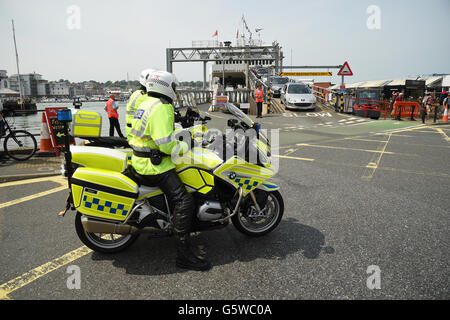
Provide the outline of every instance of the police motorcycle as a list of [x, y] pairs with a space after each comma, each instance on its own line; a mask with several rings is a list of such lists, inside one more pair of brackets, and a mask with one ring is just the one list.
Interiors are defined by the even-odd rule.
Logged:
[[[233, 135], [217, 134], [201, 139], [195, 138], [195, 134], [207, 132], [205, 116], [201, 124], [187, 127], [178, 138], [183, 139], [190, 135], [192, 148], [188, 152], [174, 160], [180, 178], [194, 198], [196, 205], [194, 232], [223, 228], [232, 223], [237, 230], [251, 237], [263, 236], [275, 229], [281, 221], [284, 211], [284, 204], [278, 186], [270, 181], [276, 170], [271, 163], [270, 144], [266, 136], [261, 132], [259, 123], [255, 123], [234, 105], [229, 104], [227, 108], [234, 117], [226, 122]], [[69, 193], [65, 209], [58, 214], [62, 217], [70, 210], [76, 211], [75, 228], [81, 241], [92, 250], [104, 253], [114, 253], [126, 249], [142, 234], [149, 234], [156, 237], [173, 235], [172, 213], [173, 207], [159, 188], [155, 186], [141, 185], [129, 165], [129, 155], [124, 150], [91, 146], [69, 146], [69, 124], [72, 120], [71, 110], [61, 110], [58, 114], [58, 119], [64, 123], [66, 139], [64, 175], [68, 178]], [[86, 120], [83, 124], [75, 115], [72, 133], [77, 131], [78, 127], [91, 129], [93, 125]], [[256, 160], [248, 161], [252, 150], [256, 152]], [[249, 131], [256, 132], [253, 136], [246, 135]]]

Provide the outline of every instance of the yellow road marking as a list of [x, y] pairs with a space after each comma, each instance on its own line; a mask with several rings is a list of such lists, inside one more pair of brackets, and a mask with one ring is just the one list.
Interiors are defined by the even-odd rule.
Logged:
[[357, 151], [373, 153], [382, 153], [382, 152], [386, 154], [396, 154], [398, 153], [390, 152], [385, 152], [378, 150], [371, 150], [352, 148], [345, 147], [329, 146], [316, 145], [306, 144], [297, 144], [297, 146], [301, 146], [317, 148], [325, 148], [341, 150], [346, 150]]
[[387, 140], [384, 145], [376, 161], [372, 161], [365, 167], [370, 171], [368, 175], [363, 175], [361, 178], [364, 180], [371, 180], [380, 164], [382, 158], [385, 153], [387, 153], [386, 151], [387, 145], [388, 145], [392, 135], [393, 134], [389, 135]]
[[436, 131], [442, 135], [445, 141], [450, 142], [450, 139], [444, 131], [440, 128], [435, 128]]
[[293, 159], [297, 160], [306, 161], [312, 162], [316, 160], [315, 159], [307, 158], [296, 157], [281, 155], [272, 155], [275, 157], [287, 159]]
[[284, 155], [286, 156], [293, 153], [299, 149], [290, 148], [292, 149], [287, 150], [285, 154]]
[[1, 184], [0, 183], [0, 188], [5, 187], [15, 186], [19, 185], [35, 183], [51, 181], [58, 183], [62, 185], [67, 185], [67, 180], [61, 176], [56, 176], [52, 177], [47, 177], [30, 179], [17, 181], [9, 182]]
[[9, 299], [8, 294], [21, 288], [40, 278], [49, 273], [58, 269], [63, 266], [80, 258], [92, 252], [93, 251], [85, 246], [83, 246], [64, 255], [40, 266], [35, 268], [28, 272], [1, 285], [0, 286], [0, 300], [4, 300]]
[[[416, 171], [404, 169], [395, 168], [387, 167], [379, 167], [377, 166], [376, 170], [386, 171], [399, 172], [408, 174], [412, 174], [433, 177], [450, 178], [450, 174], [432, 172]], [[315, 159], [311, 159], [316, 163], [329, 165], [332, 166], [358, 168], [372, 168], [376, 166], [371, 163], [373, 167], [369, 165], [362, 166], [362, 165], [346, 163], [339, 163], [328, 161]], [[285, 156], [279, 156], [287, 159], [300, 160], [305, 160], [304, 158], [300, 158]]]
[[385, 142], [387, 141], [377, 140], [364, 139], [354, 138], [344, 138], [344, 140], [354, 140], [358, 141], [371, 142]]
[[3, 203], [0, 204], [0, 209], [14, 205], [27, 201], [31, 200], [48, 195], [54, 193], [65, 190], [69, 189], [68, 188], [67, 186], [61, 186], [59, 187], [35, 194], [7, 202]]

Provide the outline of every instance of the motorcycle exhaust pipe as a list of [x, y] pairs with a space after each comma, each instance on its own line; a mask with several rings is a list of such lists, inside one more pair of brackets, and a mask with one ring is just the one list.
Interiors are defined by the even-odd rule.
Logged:
[[130, 225], [124, 224], [120, 224], [89, 219], [88, 217], [84, 216], [81, 219], [82, 225], [85, 231], [89, 233], [96, 233], [117, 234], [124, 235], [133, 234], [147, 233], [162, 232], [158, 229], [153, 227], [147, 227], [140, 229]]

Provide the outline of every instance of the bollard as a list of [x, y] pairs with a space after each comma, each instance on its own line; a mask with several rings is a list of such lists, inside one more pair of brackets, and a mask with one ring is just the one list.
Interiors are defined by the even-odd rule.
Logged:
[[267, 100], [267, 112], [268, 114], [271, 113], [271, 92], [269, 87], [268, 91]]

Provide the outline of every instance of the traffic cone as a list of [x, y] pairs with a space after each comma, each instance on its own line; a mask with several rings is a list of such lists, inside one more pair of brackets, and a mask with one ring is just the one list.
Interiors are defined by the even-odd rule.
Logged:
[[448, 122], [448, 105], [446, 105], [445, 108], [443, 117], [442, 122]]
[[40, 138], [40, 149], [38, 153], [36, 154], [39, 156], [54, 156], [55, 154], [51, 140], [45, 115], [43, 112], [42, 117], [41, 125]]

